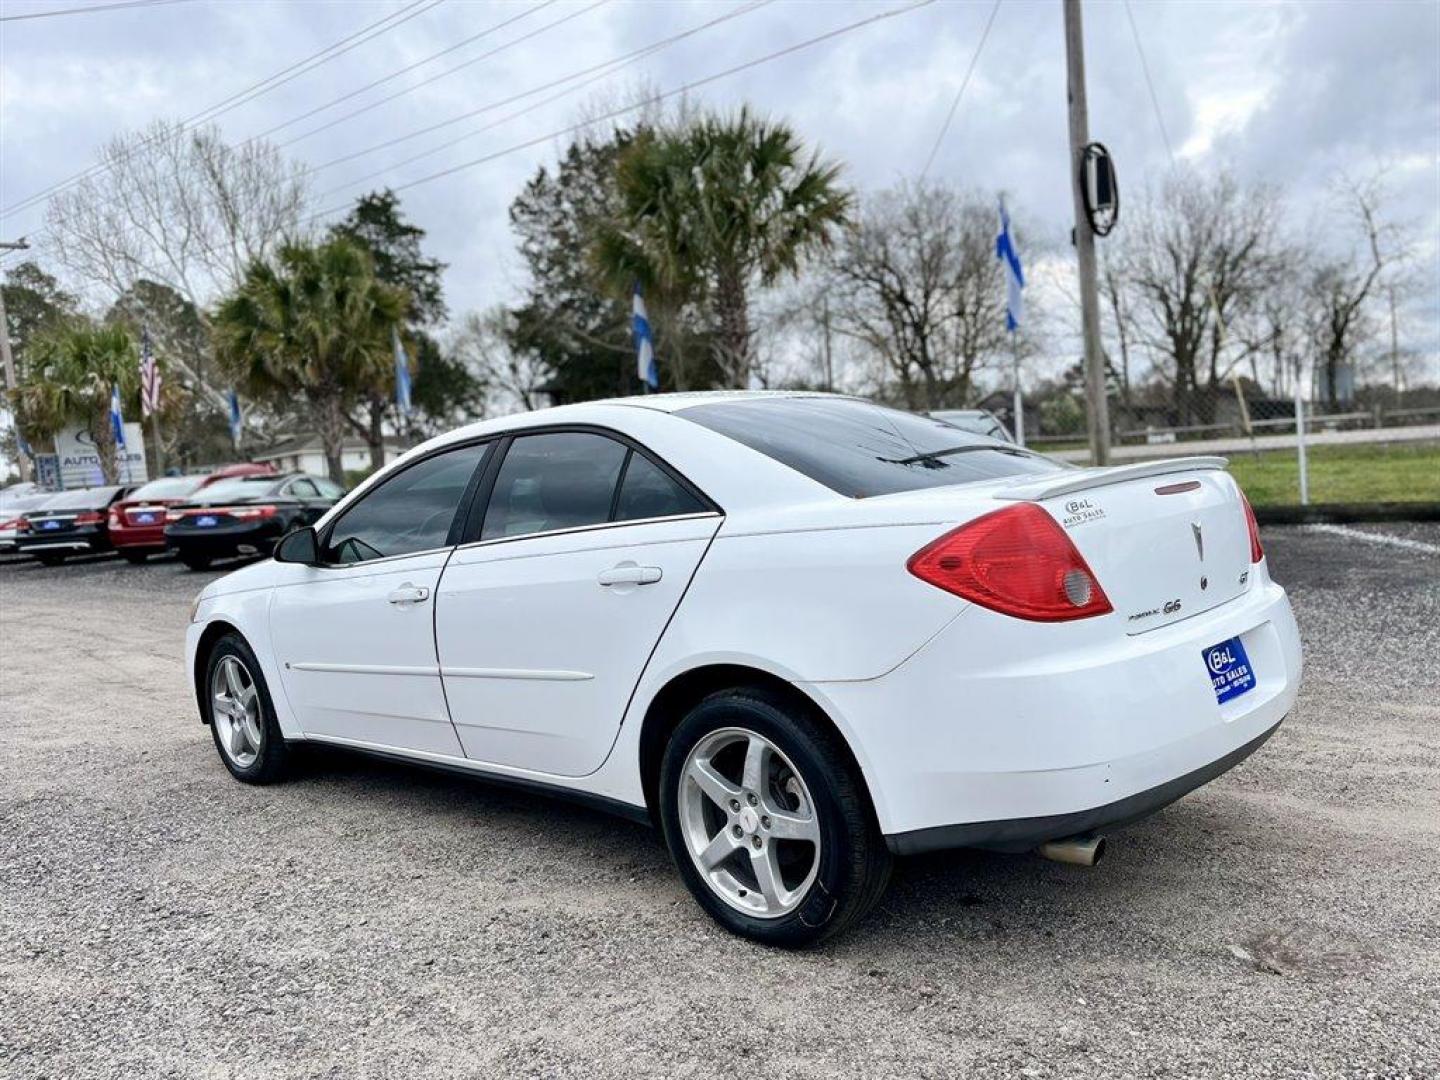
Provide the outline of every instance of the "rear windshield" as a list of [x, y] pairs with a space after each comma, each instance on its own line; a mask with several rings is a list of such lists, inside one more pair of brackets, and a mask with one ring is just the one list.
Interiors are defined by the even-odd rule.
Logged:
[[108, 486], [60, 492], [51, 497], [44, 506], [44, 510], [96, 509], [105, 508], [114, 498], [121, 488], [113, 486]]
[[968, 482], [1059, 471], [1061, 466], [1015, 446], [961, 430], [937, 420], [855, 399], [839, 398], [782, 397], [726, 401], [689, 407], [677, 414], [729, 437], [784, 464], [848, 497], [861, 498]]
[[281, 479], [272, 475], [234, 478], [222, 480], [200, 490], [195, 497], [195, 502], [212, 503], [220, 503], [270, 495], [279, 484]]
[[154, 499], [168, 499], [183, 498], [198, 490], [205, 478], [201, 476], [186, 476], [184, 477], [167, 477], [148, 482], [137, 489], [127, 497], [131, 500], [139, 501]]

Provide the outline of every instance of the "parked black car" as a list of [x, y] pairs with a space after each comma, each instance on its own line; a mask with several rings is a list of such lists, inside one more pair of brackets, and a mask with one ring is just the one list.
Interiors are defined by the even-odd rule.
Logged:
[[107, 508], [132, 489], [126, 486], [103, 486], [59, 492], [48, 497], [42, 505], [20, 515], [15, 538], [17, 552], [31, 556], [46, 565], [57, 565], [70, 555], [107, 552], [112, 549], [107, 522]]
[[221, 481], [202, 489], [188, 502], [167, 509], [166, 543], [190, 569], [205, 569], [214, 559], [271, 553], [277, 541], [294, 528], [313, 523], [343, 495], [345, 490], [328, 479], [301, 472], [276, 475], [245, 476]]

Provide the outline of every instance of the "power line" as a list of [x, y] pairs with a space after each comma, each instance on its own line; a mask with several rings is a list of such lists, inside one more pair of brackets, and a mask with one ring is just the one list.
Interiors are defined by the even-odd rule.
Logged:
[[294, 144], [379, 107], [387, 103], [505, 51], [565, 23], [588, 13], [610, 2], [610, 0], [596, 0], [587, 6], [569, 13], [549, 23], [442, 72], [437, 73], [411, 86], [325, 123], [280, 144], [282, 150]]
[[465, 39], [398, 70], [366, 84], [341, 96], [250, 137], [249, 142], [264, 138], [399, 77], [487, 36], [496, 31], [530, 16], [553, 4], [557, 0], [544, 0], [535, 6], [492, 25]]
[[1124, 6], [1148, 91], [1168, 157], [1173, 169], [1176, 159], [1160, 107], [1157, 94], [1129, 0], [1124, 0]]
[[12, 22], [64, 16], [100, 13], [121, 9], [139, 8], [184, 2], [189, 0], [122, 0], [118, 2], [65, 9], [56, 9], [25, 14], [0, 16], [0, 22]]
[[[652, 95], [605, 113], [428, 175], [391, 188], [395, 192], [404, 191], [584, 129], [591, 126], [689, 92], [719, 80], [875, 23], [893, 18], [932, 4], [937, 0], [916, 0], [911, 3], [861, 19], [710, 75]], [[348, 203], [317, 212], [305, 220], [310, 223], [350, 208]]]
[[[405, 7], [365, 26], [344, 38], [203, 109], [179, 122], [182, 131], [200, 120], [209, 121], [306, 73], [436, 7], [445, 0], [412, 0]], [[38, 203], [86, 178], [113, 169], [113, 163], [101, 163], [91, 166], [28, 197], [0, 211], [0, 220]], [[155, 144], [158, 139], [147, 139], [125, 153], [122, 160]]]
[[1001, 0], [994, 0], [994, 2], [963, 79], [919, 176], [921, 182], [926, 177], [943, 142], [970, 82], [1001, 5]]
[[775, 0], [754, 0], [750, 4], [733, 10], [683, 31], [608, 60], [568, 74], [444, 120], [319, 164], [307, 170], [306, 175], [313, 175], [332, 166], [350, 161], [433, 132], [564, 84], [575, 82], [559, 92], [471, 131], [348, 182], [340, 187], [326, 191], [319, 198], [324, 198], [343, 189], [428, 157], [541, 108], [661, 51], [680, 41], [720, 24], [752, 13], [771, 4]]

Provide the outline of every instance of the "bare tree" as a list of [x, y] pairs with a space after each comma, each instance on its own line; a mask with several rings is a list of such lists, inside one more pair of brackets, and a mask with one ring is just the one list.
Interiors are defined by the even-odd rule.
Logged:
[[996, 212], [987, 199], [936, 184], [904, 184], [866, 199], [857, 222], [846, 233], [830, 263], [833, 326], [838, 333], [859, 341], [881, 359], [898, 382], [904, 404], [914, 409], [966, 404], [977, 371], [1007, 351], [1002, 270], [995, 254]]
[[1339, 198], [1358, 241], [1350, 251], [1332, 257], [1316, 256], [1306, 280], [1305, 293], [1308, 336], [1319, 367], [1321, 390], [1328, 408], [1334, 410], [1341, 404], [1341, 370], [1354, 362], [1357, 345], [1373, 331], [1371, 305], [1381, 291], [1383, 272], [1400, 258], [1395, 227], [1381, 223], [1378, 211], [1383, 191], [1378, 177], [1363, 183], [1348, 183]]
[[[100, 151], [98, 169], [77, 184], [54, 195], [47, 206], [46, 224], [54, 254], [78, 279], [118, 300], [144, 281], [169, 287], [203, 313], [219, 294], [235, 289], [252, 263], [270, 254], [282, 239], [299, 233], [307, 193], [300, 166], [285, 161], [273, 144], [254, 140], [234, 148], [224, 142], [217, 127], [187, 128], [176, 122], [158, 121], [145, 130], [119, 135]], [[181, 360], [182, 371], [199, 384], [203, 381]]]
[[451, 342], [451, 352], [485, 388], [487, 401], [500, 413], [516, 410], [530, 411], [544, 406], [545, 387], [552, 382], [554, 373], [533, 350], [512, 348], [513, 328], [509, 325], [515, 316], [501, 305], [482, 312], [473, 311], [465, 314]]
[[1137, 341], [1148, 349], [1161, 375], [1172, 385], [1174, 406], [1179, 424], [1213, 421], [1215, 396], [1212, 392], [1247, 354], [1249, 335], [1236, 332], [1242, 321], [1252, 316], [1277, 269], [1280, 198], [1276, 189], [1260, 186], [1246, 189], [1225, 172], [1208, 181], [1189, 171], [1171, 178], [1134, 216], [1118, 253], [1119, 271], [1131, 291], [1130, 309]]

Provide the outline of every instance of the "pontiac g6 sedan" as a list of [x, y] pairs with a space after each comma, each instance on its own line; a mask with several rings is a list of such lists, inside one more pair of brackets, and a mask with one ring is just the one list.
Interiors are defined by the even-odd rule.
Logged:
[[186, 645], [199, 705], [225, 765], [238, 780], [262, 784], [282, 776], [294, 743], [332, 744], [574, 797], [660, 826], [680, 874], [702, 908], [729, 929], [766, 943], [801, 945], [848, 927], [882, 895], [892, 855], [967, 845], [1094, 862], [1106, 830], [1151, 813], [1225, 771], [1262, 745], [1293, 705], [1302, 666], [1298, 634], [1284, 590], [1271, 582], [1252, 514], [1221, 458], [1193, 458], [1108, 469], [1075, 469], [927, 418], [828, 394], [663, 395], [571, 406], [476, 424], [417, 447], [279, 545], [274, 558], [215, 581], [197, 597]]

